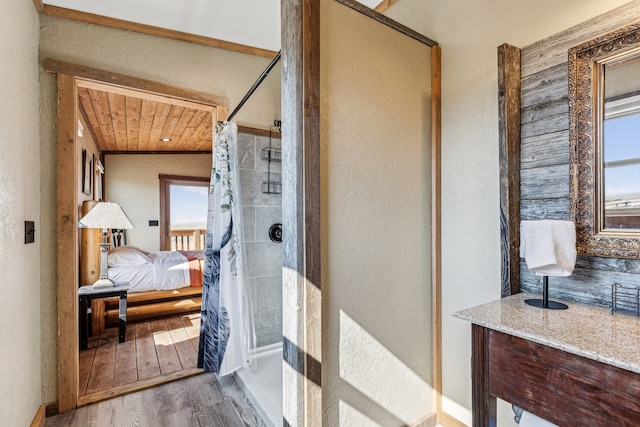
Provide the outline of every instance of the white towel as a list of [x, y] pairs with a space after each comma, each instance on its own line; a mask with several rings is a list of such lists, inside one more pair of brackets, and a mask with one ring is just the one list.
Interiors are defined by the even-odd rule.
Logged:
[[574, 223], [570, 221], [550, 220], [538, 220], [534, 221], [522, 221], [520, 229], [521, 235], [520, 256], [525, 258], [529, 270], [541, 276], [569, 276], [573, 272], [577, 255], [576, 248], [576, 235]]

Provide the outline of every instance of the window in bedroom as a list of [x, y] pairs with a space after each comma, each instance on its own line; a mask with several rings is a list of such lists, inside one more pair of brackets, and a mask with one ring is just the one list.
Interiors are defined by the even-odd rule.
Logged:
[[209, 178], [160, 175], [160, 250], [183, 250], [204, 249]]

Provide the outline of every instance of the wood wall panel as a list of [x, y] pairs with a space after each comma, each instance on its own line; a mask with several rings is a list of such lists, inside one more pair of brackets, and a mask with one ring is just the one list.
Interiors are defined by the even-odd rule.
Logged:
[[[569, 145], [568, 72], [567, 55], [570, 48], [616, 29], [640, 20], [640, 1], [632, 1], [626, 5], [522, 49], [521, 63], [522, 93], [521, 162], [520, 166], [521, 182], [520, 214], [522, 220], [547, 219], [569, 220]], [[635, 260], [579, 256], [573, 275], [561, 278], [555, 277], [550, 278], [549, 287], [551, 297], [603, 306], [611, 306], [611, 285], [616, 282], [624, 285], [637, 286], [640, 272], [640, 260]], [[541, 293], [541, 278], [528, 271], [525, 261], [520, 259], [520, 286], [522, 291]]]

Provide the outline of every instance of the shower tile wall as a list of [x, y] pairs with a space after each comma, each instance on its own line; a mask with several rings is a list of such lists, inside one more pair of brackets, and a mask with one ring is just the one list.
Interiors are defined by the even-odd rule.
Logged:
[[[253, 312], [256, 328], [257, 346], [259, 347], [282, 341], [282, 244], [271, 242], [268, 233], [272, 223], [282, 223], [281, 195], [263, 194], [261, 190], [262, 183], [267, 181], [268, 162], [261, 159], [262, 149], [269, 146], [269, 137], [238, 133], [238, 152], [240, 172], [240, 203], [243, 219], [243, 233], [245, 246], [247, 281], [252, 297]], [[281, 163], [271, 162], [271, 180], [280, 182], [281, 178]], [[280, 148], [280, 139], [275, 138], [271, 139], [272, 147]]]

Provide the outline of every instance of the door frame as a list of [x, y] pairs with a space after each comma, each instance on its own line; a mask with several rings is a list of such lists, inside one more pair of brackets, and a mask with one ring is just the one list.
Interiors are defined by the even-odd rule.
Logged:
[[[58, 250], [57, 254], [58, 368], [58, 412], [65, 412], [98, 400], [114, 397], [114, 393], [106, 393], [94, 399], [79, 399], [79, 377], [78, 302], [77, 292], [79, 276], [79, 232], [77, 224], [80, 216], [77, 190], [80, 177], [77, 159], [79, 147], [77, 139], [78, 107], [77, 85], [79, 80], [93, 80], [145, 92], [213, 105], [217, 108], [212, 117], [214, 121], [224, 120], [227, 110], [222, 97], [201, 93], [147, 80], [64, 62], [49, 58], [44, 63], [44, 71], [57, 74], [58, 124], [57, 169], [57, 228]], [[121, 394], [136, 391], [135, 387], [128, 387]], [[180, 375], [171, 375], [171, 380], [178, 379]], [[146, 383], [140, 388], [148, 388], [150, 384]]]

